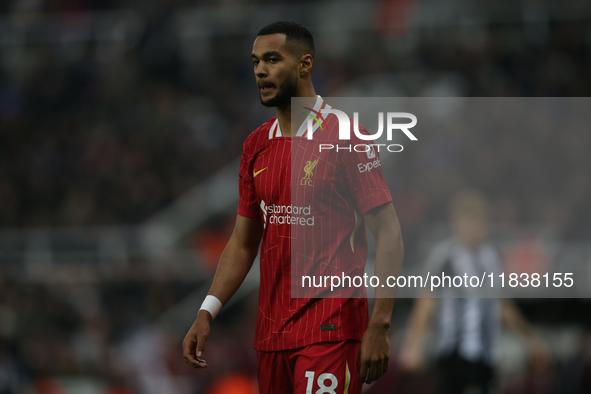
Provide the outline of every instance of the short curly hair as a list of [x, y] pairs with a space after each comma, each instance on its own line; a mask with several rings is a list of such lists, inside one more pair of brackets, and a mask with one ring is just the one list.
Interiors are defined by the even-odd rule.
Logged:
[[308, 29], [297, 22], [286, 20], [271, 23], [260, 29], [257, 35], [258, 36], [277, 34], [285, 34], [286, 38], [286, 41], [297, 45], [299, 54], [310, 54], [314, 59], [315, 53], [314, 41], [312, 35]]

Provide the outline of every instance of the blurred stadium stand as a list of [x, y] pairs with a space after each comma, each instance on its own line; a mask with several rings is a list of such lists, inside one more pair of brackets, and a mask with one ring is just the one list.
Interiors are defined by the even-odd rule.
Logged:
[[[247, 1], [13, 0], [0, 2], [0, 374], [0, 394], [173, 394], [253, 392], [251, 383], [256, 370], [256, 355], [252, 349], [257, 307], [256, 268], [239, 294], [217, 319], [207, 349], [209, 370], [196, 372], [182, 362], [180, 344], [195, 315], [233, 225], [237, 198], [237, 160], [245, 137], [274, 113], [259, 104], [248, 55], [258, 28], [277, 19], [292, 19], [306, 24], [315, 35], [317, 46], [315, 88], [324, 96], [588, 96], [591, 91], [591, 3], [586, 1], [438, 1], [400, 0], [293, 2]], [[450, 195], [461, 186], [477, 187], [486, 193], [493, 204], [498, 231], [509, 229], [517, 235], [513, 242], [502, 244], [506, 260], [561, 261], [583, 268], [591, 266], [591, 188], [589, 180], [591, 133], [558, 139], [549, 134], [506, 136], [500, 134], [470, 137], [468, 146], [474, 156], [462, 157], [452, 145], [424, 146], [401, 158], [399, 179], [389, 182], [404, 232], [408, 262], [418, 262], [431, 244], [445, 234], [445, 206]], [[531, 369], [514, 338], [506, 337], [502, 350], [502, 393], [578, 393], [591, 391], [591, 317], [588, 300], [524, 300], [519, 303], [528, 317], [540, 328], [555, 356], [545, 372]], [[404, 377], [393, 358], [391, 372], [368, 392], [433, 392], [432, 380]], [[409, 301], [398, 300], [392, 329], [394, 355], [403, 334]], [[518, 169], [514, 178], [493, 168]]]

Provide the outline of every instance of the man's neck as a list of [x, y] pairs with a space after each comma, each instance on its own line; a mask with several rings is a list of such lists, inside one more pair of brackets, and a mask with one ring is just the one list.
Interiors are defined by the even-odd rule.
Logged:
[[[280, 129], [281, 129], [282, 136], [291, 137], [291, 128], [292, 120], [291, 103], [287, 107], [275, 107], [277, 119], [278, 119]], [[315, 98], [317, 97], [313, 86], [309, 86], [311, 87], [302, 92], [298, 92], [297, 97], [306, 97]], [[301, 124], [305, 118], [302, 118], [297, 124]], [[313, 103], [309, 106], [313, 106], [315, 102], [311, 102]], [[294, 119], [294, 121], [298, 121], [300, 119]]]
[[291, 137], [291, 105], [285, 107], [276, 107], [276, 114], [279, 124], [281, 131], [281, 135], [287, 137]]

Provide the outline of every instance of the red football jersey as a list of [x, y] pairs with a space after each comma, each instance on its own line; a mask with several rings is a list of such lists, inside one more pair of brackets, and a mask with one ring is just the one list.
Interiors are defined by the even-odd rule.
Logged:
[[[240, 171], [240, 197], [238, 214], [248, 217], [259, 217], [264, 225], [260, 261], [259, 309], [255, 342], [255, 348], [264, 351], [274, 351], [302, 347], [313, 343], [349, 340], [361, 340], [368, 321], [367, 301], [364, 288], [356, 289], [356, 294], [342, 288], [330, 294], [324, 289], [302, 287], [302, 276], [335, 275], [363, 276], [367, 252], [367, 245], [363, 215], [373, 208], [392, 201], [381, 171], [379, 157], [373, 148], [368, 152], [343, 149], [319, 149], [320, 144], [346, 145], [367, 144], [372, 141], [362, 141], [353, 135], [350, 141], [338, 141], [338, 124], [336, 116], [330, 114], [323, 125], [314, 124], [313, 140], [307, 139], [307, 120], [293, 137], [283, 137], [276, 117], [272, 118], [252, 133], [244, 143]], [[328, 105], [319, 97], [313, 110], [318, 111]]]

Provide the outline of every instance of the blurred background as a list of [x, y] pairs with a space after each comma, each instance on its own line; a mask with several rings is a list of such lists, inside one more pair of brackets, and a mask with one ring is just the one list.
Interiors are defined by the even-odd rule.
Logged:
[[[180, 345], [207, 291], [220, 254], [232, 230], [236, 214], [238, 162], [245, 137], [275, 113], [259, 104], [249, 56], [257, 30], [274, 20], [291, 19], [307, 25], [315, 37], [317, 54], [314, 73], [316, 92], [324, 96], [587, 96], [591, 91], [591, 3], [583, 0], [544, 1], [376, 0], [364, 1], [128, 0], [3, 0], [0, 4], [0, 394], [134, 394], [255, 393], [256, 354], [252, 347], [257, 308], [257, 268], [216, 320], [206, 350], [209, 369], [199, 372], [184, 364]], [[406, 264], [420, 264], [430, 247], [449, 232], [446, 207], [452, 194], [463, 187], [477, 188], [486, 194], [493, 209], [493, 236], [497, 238], [504, 263], [533, 269], [557, 263], [591, 267], [590, 133], [574, 134], [561, 129], [542, 128], [518, 134], [465, 132], [415, 145], [398, 158], [400, 171], [389, 183], [405, 238]], [[502, 393], [591, 393], [591, 305], [587, 299], [520, 300], [516, 303], [545, 341], [552, 358], [543, 368], [532, 368], [521, 343], [509, 333], [503, 334], [500, 350], [499, 386]], [[388, 375], [369, 388], [368, 392], [433, 393], [437, 384], [431, 367], [411, 376], [397, 367], [397, 354], [404, 336], [412, 300], [397, 300], [391, 332], [392, 362]]]

